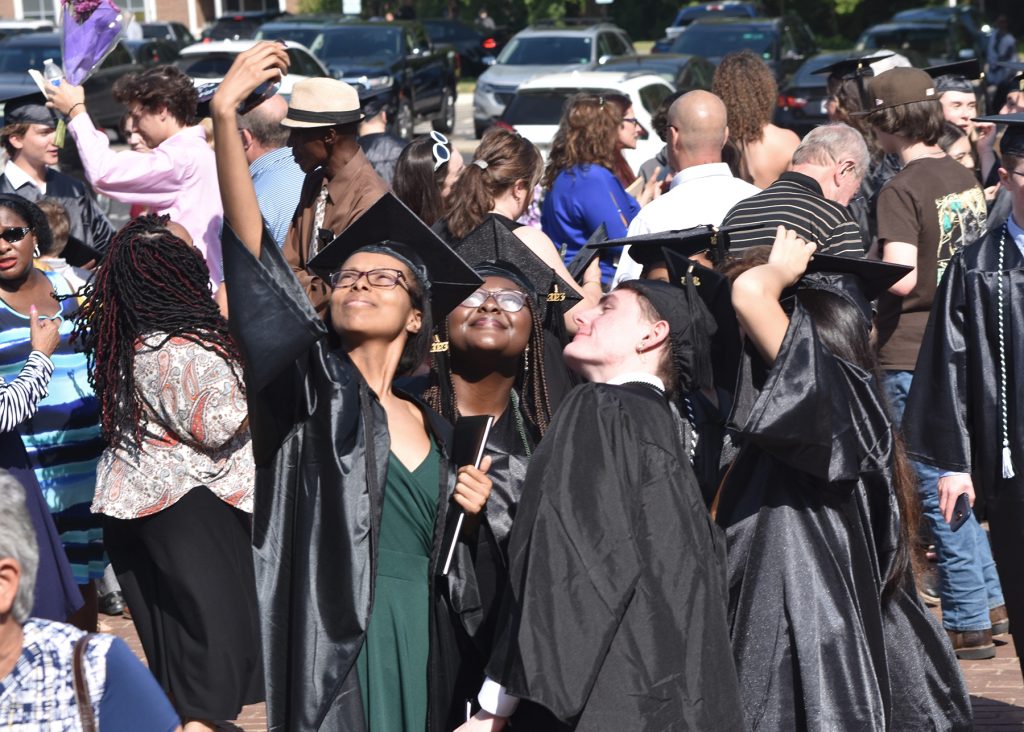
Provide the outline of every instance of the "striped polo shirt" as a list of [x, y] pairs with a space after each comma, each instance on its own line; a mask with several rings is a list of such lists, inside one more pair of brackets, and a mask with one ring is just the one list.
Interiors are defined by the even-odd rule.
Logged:
[[860, 231], [845, 207], [824, 197], [819, 183], [807, 175], [790, 171], [782, 174], [778, 180], [759, 193], [738, 202], [723, 219], [723, 226], [735, 226], [762, 224], [763, 228], [738, 232], [731, 236], [731, 250], [735, 251], [759, 245], [772, 245], [778, 224], [795, 231], [804, 240], [816, 243], [820, 253], [852, 257], [864, 257], [865, 248]]

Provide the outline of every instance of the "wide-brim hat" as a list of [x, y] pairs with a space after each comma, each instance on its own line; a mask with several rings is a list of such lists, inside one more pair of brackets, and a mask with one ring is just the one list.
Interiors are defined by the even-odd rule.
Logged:
[[282, 121], [280, 125], [291, 128], [307, 128], [328, 127], [356, 122], [363, 119], [358, 92], [350, 85], [339, 80], [324, 77], [305, 79], [296, 83], [293, 88], [286, 117]]

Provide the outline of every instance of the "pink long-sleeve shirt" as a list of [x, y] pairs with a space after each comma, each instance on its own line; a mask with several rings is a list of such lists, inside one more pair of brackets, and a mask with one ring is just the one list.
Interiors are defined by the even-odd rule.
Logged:
[[205, 131], [199, 126], [187, 127], [163, 142], [150, 152], [112, 151], [106, 134], [96, 129], [88, 115], [83, 113], [71, 120], [68, 127], [76, 141], [86, 176], [96, 191], [120, 202], [145, 206], [161, 214], [167, 214], [189, 232], [195, 245], [206, 258], [214, 291], [222, 282], [221, 234], [223, 211], [218, 184], [214, 153], [207, 143]]

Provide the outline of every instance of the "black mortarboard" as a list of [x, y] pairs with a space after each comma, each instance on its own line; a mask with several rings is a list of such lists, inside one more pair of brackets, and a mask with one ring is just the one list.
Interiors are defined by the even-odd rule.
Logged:
[[46, 107], [46, 99], [40, 91], [33, 92], [4, 100], [4, 125], [19, 124], [25, 123], [46, 125], [56, 127], [59, 115], [52, 109]]
[[816, 69], [810, 73], [817, 75], [825, 74], [843, 79], [850, 79], [865, 75], [874, 74], [870, 64], [897, 55], [891, 51], [882, 51], [855, 57], [842, 59]]
[[974, 81], [982, 77], [982, 68], [977, 58], [957, 62], [928, 67], [924, 69], [935, 81], [936, 92], [940, 94], [950, 91], [962, 92], [970, 94], [974, 92]]
[[432, 313], [435, 319], [443, 318], [479, 286], [483, 281], [460, 256], [394, 195], [389, 192], [384, 195], [315, 256], [307, 265], [310, 269], [325, 279], [333, 272], [337, 271], [349, 256], [364, 248], [390, 254], [404, 260], [428, 286]]
[[599, 250], [593, 246], [608, 240], [607, 226], [603, 221], [592, 234], [567, 265], [567, 269], [576, 281], [581, 284], [584, 273], [587, 268], [593, 260], [599, 254]]
[[1015, 157], [1024, 157], [1024, 113], [1019, 112], [1014, 114], [996, 115], [988, 115], [975, 118], [972, 121], [1007, 125], [1007, 128], [1000, 142], [1000, 151], [1002, 155], [1011, 155]]
[[707, 250], [712, 261], [722, 262], [730, 247], [730, 237], [732, 233], [763, 228], [762, 223], [731, 227], [716, 227], [712, 225], [704, 225], [678, 230], [655, 233], [606, 241], [586, 246], [596, 250], [629, 245], [628, 255], [640, 264], [650, 264], [665, 260], [662, 249], [670, 249], [688, 257]]
[[1016, 91], [1024, 87], [1024, 62], [1012, 61], [1006, 61], [999, 64], [1001, 66], [1015, 72], [1010, 82], [1019, 82], [1013, 85], [1012, 91]]
[[361, 109], [364, 119], [368, 119], [377, 115], [383, 110], [388, 108], [389, 103], [391, 100], [391, 91], [368, 90], [360, 86], [358, 87]]
[[796, 285], [796, 289], [810, 289], [827, 291], [842, 298], [859, 309], [870, 325], [873, 315], [871, 302], [912, 271], [913, 267], [864, 258], [855, 258], [823, 254], [814, 254], [808, 264], [807, 270]]
[[729, 286], [728, 279], [718, 271], [706, 267], [671, 248], [666, 248], [661, 251], [669, 276], [669, 281], [673, 284], [680, 286], [693, 285], [700, 296], [710, 308], [716, 300], [720, 288]]
[[560, 313], [572, 307], [582, 299], [575, 289], [534, 253], [505, 226], [493, 217], [488, 217], [483, 223], [454, 245], [456, 253], [472, 266], [487, 262], [510, 265], [527, 279], [526, 285], [536, 293], [542, 321], [545, 317], [549, 304], [561, 305]]

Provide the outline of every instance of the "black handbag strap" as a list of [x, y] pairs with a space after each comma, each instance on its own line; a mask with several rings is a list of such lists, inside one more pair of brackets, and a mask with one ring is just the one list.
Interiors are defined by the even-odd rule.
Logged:
[[85, 653], [89, 642], [94, 634], [85, 634], [75, 643], [73, 658], [74, 688], [81, 726], [83, 732], [97, 732], [97, 727], [84, 669]]

